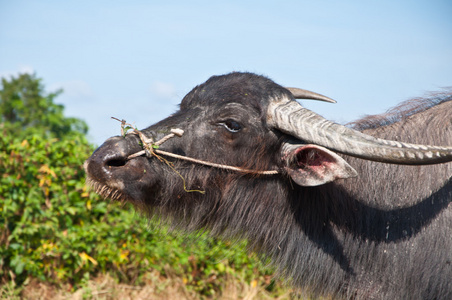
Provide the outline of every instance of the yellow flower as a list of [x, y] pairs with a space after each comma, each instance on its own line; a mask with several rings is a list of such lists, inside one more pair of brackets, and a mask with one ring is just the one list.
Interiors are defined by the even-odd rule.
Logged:
[[85, 253], [87, 252], [81, 252], [83, 253], [79, 253], [79, 255], [82, 259], [84, 261], [88, 261], [88, 260], [95, 265], [98, 265], [98, 262], [93, 258], [87, 254]]

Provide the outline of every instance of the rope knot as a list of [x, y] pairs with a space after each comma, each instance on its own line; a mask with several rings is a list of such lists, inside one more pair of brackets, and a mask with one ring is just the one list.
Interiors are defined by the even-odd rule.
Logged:
[[175, 128], [170, 130], [170, 134], [165, 136], [157, 142], [153, 142], [153, 139], [145, 136], [142, 132], [135, 128], [124, 120], [120, 120], [116, 118], [112, 117], [114, 119], [121, 122], [121, 134], [125, 137], [128, 130], [132, 129], [134, 131], [131, 133], [138, 135], [143, 145], [144, 150], [138, 152], [128, 156], [127, 159], [128, 160], [139, 156], [146, 155], [146, 157], [157, 157], [159, 160], [164, 161], [168, 164], [170, 163], [164, 159], [159, 155], [164, 155], [178, 159], [187, 161], [212, 167], [244, 173], [260, 175], [275, 175], [281, 172], [277, 170], [269, 170], [265, 171], [255, 170], [251, 170], [233, 166], [218, 164], [206, 161], [200, 160], [185, 156], [183, 156], [169, 152], [164, 151], [159, 149], [160, 145], [172, 138], [176, 136], [181, 137], [184, 133], [183, 129]]

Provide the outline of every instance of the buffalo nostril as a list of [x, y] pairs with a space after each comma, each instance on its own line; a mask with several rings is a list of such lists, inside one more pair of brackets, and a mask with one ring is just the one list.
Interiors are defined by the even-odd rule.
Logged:
[[111, 159], [106, 162], [106, 165], [110, 167], [121, 167], [125, 165], [127, 161], [125, 160], [127, 159]]

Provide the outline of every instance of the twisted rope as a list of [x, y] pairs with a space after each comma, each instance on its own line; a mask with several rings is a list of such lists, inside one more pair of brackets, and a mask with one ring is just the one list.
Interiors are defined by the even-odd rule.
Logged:
[[[145, 149], [135, 153], [128, 156], [127, 159], [128, 160], [141, 156], [145, 155], [149, 157], [160, 155], [166, 156], [199, 164], [221, 169], [250, 174], [267, 175], [275, 175], [280, 173], [276, 170], [269, 170], [263, 171], [257, 170], [253, 170], [227, 165], [214, 163], [189, 157], [176, 154], [158, 149], [159, 146], [170, 139], [176, 136], [181, 137], [184, 132], [182, 129], [171, 129], [171, 133], [165, 136], [161, 139], [154, 143], [152, 139], [145, 136], [142, 132], [135, 128], [124, 120], [120, 120], [116, 118], [112, 117], [114, 119], [121, 122], [121, 132], [124, 137], [127, 133], [128, 135], [127, 130], [132, 129], [132, 133], [138, 135]], [[125, 129], [126, 125], [130, 128]]]

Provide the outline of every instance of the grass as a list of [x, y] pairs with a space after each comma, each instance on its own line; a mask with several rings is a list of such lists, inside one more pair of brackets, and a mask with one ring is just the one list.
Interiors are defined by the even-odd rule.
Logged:
[[68, 283], [60, 285], [52, 284], [48, 282], [42, 282], [36, 279], [27, 280], [22, 286], [18, 287], [12, 282], [0, 286], [0, 291], [1, 299], [9, 299], [13, 300], [18, 299], [65, 299], [69, 300], [88, 299], [132, 299], [136, 300], [145, 299], [234, 299], [244, 299], [248, 300], [259, 299], [307, 299], [298, 294], [288, 287], [283, 289], [277, 294], [267, 291], [264, 286], [256, 281], [249, 283], [239, 280], [233, 276], [228, 276], [221, 286], [221, 292], [211, 296], [205, 296], [201, 295], [188, 286], [180, 276], [167, 271], [167, 275], [163, 275], [156, 271], [144, 274], [145, 281], [140, 285], [124, 284], [107, 274], [103, 274], [93, 279], [88, 280], [81, 286], [74, 290], [72, 286]]
[[[220, 294], [209, 297], [201, 296], [186, 286], [181, 278], [177, 276], [163, 276], [157, 272], [150, 272], [145, 275], [146, 279], [145, 283], [139, 286], [120, 283], [116, 280], [107, 274], [101, 275], [94, 279], [87, 281], [83, 286], [72, 292], [70, 285], [57, 286], [35, 280], [31, 280], [25, 285], [19, 289], [15, 288], [10, 285], [3, 285], [0, 290], [3, 299], [66, 299], [70, 300], [83, 299], [185, 299], [245, 299], [249, 300], [256, 299], [294, 299], [294, 293], [288, 288], [284, 294], [276, 296], [272, 294], [259, 285], [242, 282], [231, 276], [225, 281]], [[19, 290], [20, 294], [16, 294]]]

